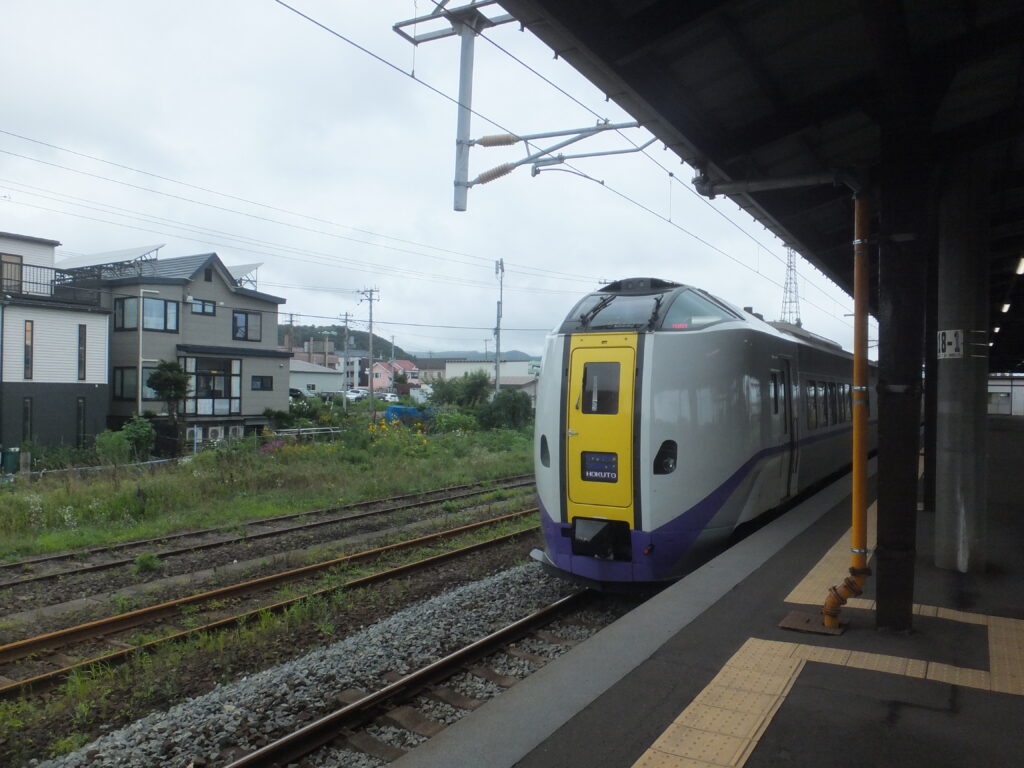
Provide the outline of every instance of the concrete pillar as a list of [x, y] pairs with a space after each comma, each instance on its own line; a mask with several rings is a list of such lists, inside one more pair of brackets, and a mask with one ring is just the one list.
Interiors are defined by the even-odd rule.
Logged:
[[945, 182], [940, 196], [938, 333], [945, 331], [952, 342], [950, 332], [960, 331], [960, 350], [952, 349], [937, 361], [937, 408], [935, 566], [964, 573], [985, 569], [984, 545], [987, 498], [986, 455], [988, 348], [988, 234], [990, 179], [987, 158], [978, 155], [957, 162]]

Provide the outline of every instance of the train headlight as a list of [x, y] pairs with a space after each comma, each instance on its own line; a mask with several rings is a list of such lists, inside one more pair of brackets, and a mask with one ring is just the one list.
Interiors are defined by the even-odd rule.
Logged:
[[673, 472], [677, 465], [677, 445], [675, 441], [669, 440], [665, 440], [662, 444], [654, 460], [653, 474], [669, 474]]

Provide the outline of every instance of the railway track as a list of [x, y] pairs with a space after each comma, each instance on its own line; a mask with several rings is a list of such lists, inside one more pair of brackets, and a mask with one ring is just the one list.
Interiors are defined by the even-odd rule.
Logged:
[[[306, 511], [248, 521], [242, 533], [236, 533], [237, 525], [191, 531], [159, 537], [60, 553], [0, 564], [0, 575], [41, 568], [48, 570], [0, 582], [0, 589], [15, 588], [26, 585], [134, 565], [138, 553], [153, 555], [160, 560], [270, 538], [311, 531], [323, 527], [485, 495], [497, 491], [532, 486], [532, 475], [520, 475], [485, 484], [468, 484], [430, 491], [359, 502], [343, 506]], [[59, 564], [91, 558], [94, 562], [81, 563], [72, 568], [59, 568]], [[294, 522], [311, 516], [318, 518], [307, 522]]]
[[[568, 595], [373, 692], [345, 691], [338, 694], [340, 698], [352, 699], [351, 703], [231, 763], [227, 768], [265, 768], [293, 764], [331, 743], [343, 742], [347, 746], [385, 760], [395, 759], [404, 751], [377, 738], [366, 727], [379, 722], [410, 730], [426, 739], [443, 729], [443, 725], [422, 715], [406, 704], [423, 691], [435, 700], [463, 709], [472, 709], [482, 703], [443, 683], [466, 671], [497, 682], [502, 687], [508, 687], [517, 681], [484, 665], [475, 665], [481, 659], [502, 649], [512, 653], [511, 645], [578, 608], [589, 595], [588, 590], [579, 590]], [[549, 635], [537, 635], [545, 642], [571, 645], [572, 641]]]
[[[216, 605], [216, 613], [225, 600], [248, 599], [286, 584], [317, 577], [332, 569], [375, 561], [395, 552], [433, 545], [497, 525], [524, 518], [536, 512], [533, 508], [290, 570], [123, 613], [0, 646], [0, 699], [11, 698], [32, 691], [37, 692], [53, 686], [73, 674], [98, 664], [112, 665], [124, 662], [138, 652], [151, 650], [158, 645], [177, 641], [198, 633], [220, 630], [264, 613], [281, 613], [297, 603], [344, 589], [361, 587], [400, 576], [512, 540], [538, 528], [533, 526], [342, 583], [310, 591], [294, 598], [255, 605], [199, 624], [195, 612], [189, 617], [197, 625], [145, 643], [134, 644], [118, 638], [124, 632], [181, 618], [183, 609], [201, 610], [204, 604]], [[114, 648], [78, 661], [68, 655], [69, 647], [87, 647], [98, 642]], [[31, 665], [11, 665], [26, 659]], [[50, 667], [40, 672], [40, 666]]]

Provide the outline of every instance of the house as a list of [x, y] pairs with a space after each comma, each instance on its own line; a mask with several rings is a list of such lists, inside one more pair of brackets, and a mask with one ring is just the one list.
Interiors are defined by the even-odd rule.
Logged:
[[376, 391], [391, 391], [393, 386], [393, 378], [396, 372], [390, 363], [383, 361], [375, 361], [372, 367], [373, 381], [372, 387]]
[[108, 359], [110, 311], [102, 307], [99, 294], [94, 290], [77, 290], [71, 283], [71, 275], [54, 267], [54, 253], [59, 241], [0, 232], [0, 329], [0, 350], [0, 444], [6, 450], [29, 443], [51, 446], [62, 444], [79, 447], [90, 446], [96, 434], [105, 428], [109, 404]]
[[402, 374], [406, 376], [407, 382], [406, 386], [411, 389], [418, 388], [420, 385], [419, 367], [413, 362], [405, 359], [391, 360], [391, 364], [395, 372], [395, 375]]
[[346, 383], [344, 375], [341, 371], [300, 360], [292, 359], [290, 363], [289, 387], [310, 394], [323, 394], [344, 392], [349, 388]]
[[144, 383], [159, 361], [177, 361], [189, 376], [189, 396], [177, 407], [186, 440], [213, 440], [256, 432], [268, 423], [264, 409], [287, 410], [290, 352], [276, 349], [278, 308], [286, 299], [256, 291], [254, 273], [259, 264], [228, 268], [215, 252], [167, 259], [156, 257], [160, 246], [89, 256], [88, 264], [71, 268], [77, 286], [100, 288], [103, 305], [112, 312], [110, 420], [113, 426], [122, 423], [135, 413], [153, 412], [166, 417], [167, 405]]
[[445, 377], [445, 372], [446, 360], [442, 358], [418, 358], [417, 363], [419, 378], [421, 384], [431, 382]]
[[[445, 378], [456, 378], [483, 370], [493, 380], [495, 372], [495, 361], [482, 361], [448, 360], [445, 365]], [[530, 376], [530, 360], [502, 360], [500, 364], [500, 374], [503, 380], [505, 376]]]

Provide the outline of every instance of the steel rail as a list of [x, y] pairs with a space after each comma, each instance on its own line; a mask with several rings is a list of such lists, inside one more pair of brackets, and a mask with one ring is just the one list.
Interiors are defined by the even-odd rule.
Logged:
[[242, 596], [284, 583], [300, 579], [331, 568], [376, 557], [386, 553], [417, 546], [458, 535], [490, 525], [524, 516], [536, 512], [536, 507], [420, 537], [329, 560], [177, 599], [0, 646], [0, 663], [14, 661], [36, 652], [51, 649], [82, 640], [116, 632], [177, 613], [179, 607], [209, 600]]
[[488, 653], [497, 646], [513, 641], [538, 625], [549, 622], [576, 604], [590, 591], [582, 588], [547, 606], [408, 675], [393, 683], [307, 725], [294, 732], [251, 753], [230, 764], [226, 768], [256, 768], [284, 765], [297, 761], [314, 750], [332, 741], [346, 725], [367, 717], [367, 712], [398, 696], [405, 696], [451, 674], [465, 664]]
[[[441, 503], [451, 500], [467, 498], [503, 488], [514, 488], [532, 484], [528, 480], [518, 485], [514, 484], [465, 492], [434, 499], [429, 499], [378, 509], [258, 532], [250, 532], [221, 540], [171, 549], [156, 555], [160, 559], [272, 537], [359, 519]], [[0, 589], [19, 586], [67, 576], [96, 572], [133, 564], [135, 558], [123, 558], [103, 563], [99, 563], [66, 570], [53, 572], [0, 583]], [[219, 528], [179, 534], [173, 536], [115, 545], [119, 549], [193, 536], [214, 534], [229, 529]], [[244, 524], [256, 526], [315, 514], [331, 514], [332, 509], [296, 513], [289, 515], [250, 521]], [[378, 500], [336, 509], [340, 510], [385, 502]], [[53, 556], [50, 561], [75, 557], [76, 553]], [[114, 551], [97, 548], [90, 552]]]
[[139, 651], [148, 651], [157, 646], [181, 640], [199, 633], [222, 629], [265, 613], [278, 614], [292, 606], [313, 598], [324, 596], [342, 589], [353, 589], [407, 574], [513, 540], [518, 537], [538, 530], [540, 526], [532, 526], [518, 531], [373, 574], [351, 580], [343, 584], [318, 590], [266, 606], [254, 609], [131, 647], [122, 649], [5, 685], [0, 687], [0, 700], [6, 700], [27, 692], [39, 692], [53, 687], [76, 671], [85, 669], [98, 664], [110, 665], [123, 663]]

